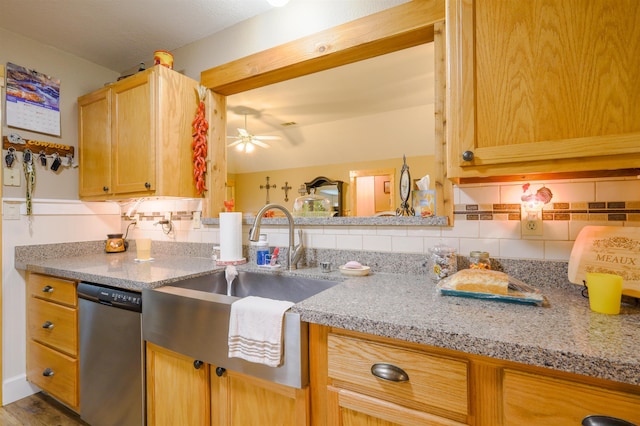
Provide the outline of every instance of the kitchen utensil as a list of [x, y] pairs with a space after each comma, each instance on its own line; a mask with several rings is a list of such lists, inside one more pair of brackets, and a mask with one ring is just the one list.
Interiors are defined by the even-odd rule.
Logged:
[[108, 234], [106, 242], [105, 251], [108, 253], [114, 253], [123, 252], [127, 250], [128, 245], [124, 238], [123, 239], [123, 234]]
[[619, 275], [623, 278], [622, 294], [634, 297], [640, 297], [640, 227], [586, 226], [580, 232], [574, 243], [568, 266], [568, 280], [574, 284], [583, 285], [586, 278], [586, 272], [595, 272]]

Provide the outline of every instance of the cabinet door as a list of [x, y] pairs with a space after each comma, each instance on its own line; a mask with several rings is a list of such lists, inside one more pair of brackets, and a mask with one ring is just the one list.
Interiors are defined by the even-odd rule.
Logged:
[[112, 122], [111, 126], [112, 136], [112, 172], [113, 192], [117, 194], [138, 193], [142, 195], [148, 194], [155, 190], [156, 182], [156, 109], [155, 85], [156, 76], [153, 69], [133, 75], [112, 86]]
[[64, 306], [33, 297], [28, 297], [27, 304], [27, 336], [32, 339], [51, 347], [73, 357], [77, 357], [78, 353], [78, 332], [77, 309]]
[[328, 387], [328, 424], [337, 425], [362, 426], [394, 426], [398, 425], [407, 426], [460, 426], [464, 424], [455, 421], [405, 407], [389, 402], [347, 390], [333, 387]]
[[640, 395], [620, 392], [565, 380], [534, 375], [505, 368], [503, 382], [503, 395], [504, 425], [564, 425], [579, 424], [584, 417], [591, 414], [606, 415], [621, 418], [634, 423], [640, 423]]
[[109, 88], [104, 88], [79, 98], [78, 103], [79, 186], [79, 196], [88, 197], [106, 195], [112, 193], [111, 181], [111, 97]]
[[79, 408], [78, 370], [78, 360], [41, 344], [32, 340], [27, 341], [26, 360], [27, 369], [26, 374], [28, 381], [36, 385], [76, 410]]
[[210, 407], [209, 364], [201, 364], [198, 369], [194, 363], [194, 359], [168, 350], [147, 342], [146, 356], [147, 388], [147, 425], [210, 425]]
[[221, 376], [212, 373], [212, 402], [213, 424], [223, 426], [246, 425], [261, 425], [300, 426], [309, 425], [309, 399], [308, 388], [298, 389], [270, 382], [235, 372], [227, 371]]
[[[453, 0], [449, 4], [448, 25], [451, 59], [448, 139], [450, 160], [449, 175], [455, 177], [514, 175], [525, 173], [571, 172], [619, 169], [637, 167], [640, 151], [640, 83], [637, 71], [640, 67], [640, 3], [605, 0], [595, 2], [574, 0], [526, 1]], [[473, 154], [473, 158], [462, 158], [465, 152]]]

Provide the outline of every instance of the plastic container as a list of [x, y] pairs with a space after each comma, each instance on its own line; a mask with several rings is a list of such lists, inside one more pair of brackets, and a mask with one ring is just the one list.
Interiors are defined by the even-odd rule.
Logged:
[[482, 251], [471, 251], [470, 254], [469, 261], [470, 265], [470, 269], [491, 269], [490, 256], [488, 252]]
[[437, 245], [429, 249], [427, 261], [428, 273], [432, 280], [432, 281], [437, 282], [457, 272], [457, 255], [455, 249], [444, 245]]
[[270, 252], [269, 248], [266, 234], [260, 234], [259, 239], [257, 243], [256, 256], [257, 262], [256, 260], [257, 265], [263, 266], [268, 264], [267, 257], [269, 256]]

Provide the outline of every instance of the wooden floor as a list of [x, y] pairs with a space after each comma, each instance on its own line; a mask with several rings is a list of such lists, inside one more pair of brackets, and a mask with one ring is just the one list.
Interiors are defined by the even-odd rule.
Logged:
[[74, 426], [79, 425], [88, 426], [88, 424], [80, 419], [79, 415], [56, 401], [47, 395], [38, 393], [19, 400], [0, 408], [0, 425], [5, 426]]

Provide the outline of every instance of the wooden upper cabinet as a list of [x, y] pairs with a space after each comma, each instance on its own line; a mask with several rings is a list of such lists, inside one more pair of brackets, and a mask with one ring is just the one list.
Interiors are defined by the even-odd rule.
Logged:
[[640, 159], [640, 13], [640, 3], [611, 0], [586, 1], [580, 0], [529, 1], [453, 0], [448, 3], [447, 35], [450, 59], [448, 118], [449, 177], [461, 181], [470, 178], [542, 173], [603, 175], [605, 171], [636, 168]]
[[80, 144], [79, 155], [80, 172], [79, 176], [79, 192], [81, 196], [100, 196], [110, 191], [111, 177], [111, 97], [109, 88], [104, 88], [78, 99], [79, 127], [79, 140]]
[[193, 176], [192, 149], [192, 122], [198, 106], [197, 82], [179, 73], [160, 66], [156, 66], [78, 98], [79, 122], [80, 198], [94, 200], [123, 197], [164, 196], [197, 197]]
[[111, 124], [113, 169], [112, 182], [114, 192], [119, 194], [155, 190], [156, 184], [156, 171], [155, 142], [156, 138], [154, 89], [157, 82], [155, 76], [149, 70], [130, 77], [113, 86], [112, 91], [112, 115], [113, 119]]

